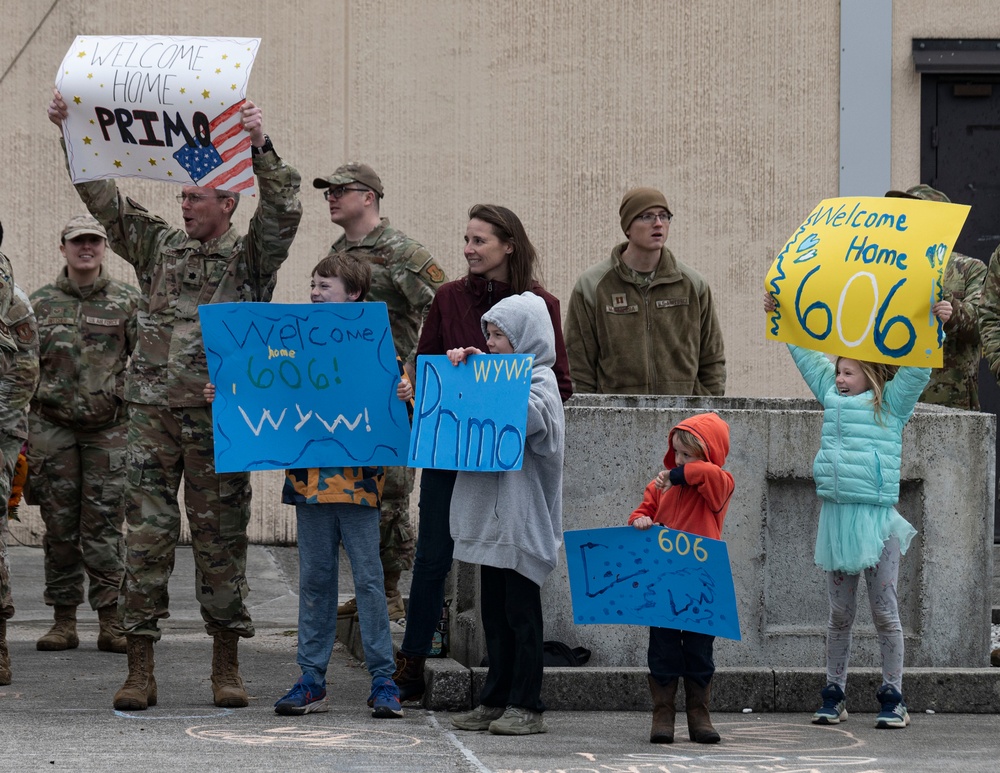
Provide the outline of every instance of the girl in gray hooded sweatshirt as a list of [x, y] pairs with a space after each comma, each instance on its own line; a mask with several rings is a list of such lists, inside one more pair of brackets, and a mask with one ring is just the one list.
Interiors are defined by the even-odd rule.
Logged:
[[[481, 613], [490, 668], [476, 710], [453, 717], [452, 724], [462, 730], [485, 730], [506, 736], [546, 732], [540, 695], [543, 672], [543, 626], [540, 595], [541, 586], [556, 564], [562, 537], [562, 476], [564, 449], [564, 413], [558, 385], [552, 367], [555, 362], [555, 335], [547, 308], [540, 296], [527, 292], [501, 300], [482, 316], [481, 323], [491, 353], [533, 354], [523, 467], [519, 470], [502, 472], [458, 472], [451, 503], [450, 528], [454, 544], [454, 559], [481, 565]], [[481, 350], [471, 347], [447, 352], [456, 366]]]

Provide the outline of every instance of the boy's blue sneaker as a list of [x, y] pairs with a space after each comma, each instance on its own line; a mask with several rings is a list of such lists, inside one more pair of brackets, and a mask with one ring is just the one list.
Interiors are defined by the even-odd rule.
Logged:
[[287, 694], [274, 704], [275, 712], [280, 715], [300, 715], [317, 712], [325, 712], [329, 710], [325, 687], [320, 687], [303, 674]]
[[846, 699], [843, 691], [838, 685], [830, 683], [820, 692], [823, 702], [821, 707], [814, 714], [812, 720], [813, 724], [830, 725], [837, 724], [848, 719], [848, 713], [846, 709]]
[[881, 710], [876, 719], [875, 727], [879, 729], [904, 728], [909, 725], [910, 719], [907, 708], [899, 691], [888, 685], [882, 685], [877, 692], [876, 696], [881, 705]]
[[403, 718], [403, 713], [399, 696], [399, 691], [394, 681], [387, 677], [376, 677], [372, 683], [372, 691], [367, 702], [372, 709], [372, 718]]

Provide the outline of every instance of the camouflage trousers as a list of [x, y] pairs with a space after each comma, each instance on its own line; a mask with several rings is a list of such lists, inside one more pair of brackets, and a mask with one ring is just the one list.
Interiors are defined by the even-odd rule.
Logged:
[[78, 606], [83, 602], [84, 575], [89, 577], [88, 601], [93, 610], [117, 604], [122, 575], [122, 525], [124, 517], [123, 487], [126, 428], [124, 423], [94, 431], [75, 430], [55, 424], [32, 412], [30, 416], [28, 503], [38, 505], [46, 529], [43, 541], [45, 577], [44, 599], [47, 605]]
[[13, 617], [15, 611], [12, 596], [7, 546], [8, 530], [8, 505], [17, 457], [23, 444], [23, 440], [0, 432], [0, 618], [5, 620]]
[[385, 482], [381, 507], [380, 530], [380, 558], [384, 574], [392, 574], [411, 569], [413, 565], [415, 546], [409, 515], [409, 497], [414, 485], [414, 469], [404, 467], [386, 467], [385, 472]]
[[248, 638], [255, 633], [244, 599], [249, 592], [246, 571], [251, 492], [249, 473], [216, 474], [214, 470], [214, 445], [210, 409], [206, 407], [171, 408], [131, 403], [129, 409], [125, 494], [126, 542], [125, 570], [119, 603], [119, 615], [126, 632], [159, 639], [158, 620], [169, 616], [167, 583], [174, 566], [175, 551], [180, 531], [179, 489], [183, 476], [186, 513], [191, 532], [195, 566], [195, 589], [208, 635], [229, 631]]

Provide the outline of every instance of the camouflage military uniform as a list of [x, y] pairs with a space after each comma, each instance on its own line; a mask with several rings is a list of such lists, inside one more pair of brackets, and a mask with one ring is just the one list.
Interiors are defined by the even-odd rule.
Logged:
[[991, 256], [984, 281], [979, 310], [979, 315], [983, 354], [994, 377], [1000, 382], [1000, 247], [998, 247]]
[[6, 542], [8, 506], [15, 465], [19, 453], [28, 433], [27, 407], [37, 384], [38, 376], [38, 342], [37, 327], [28, 297], [13, 281], [11, 266], [7, 258], [0, 252], [0, 620], [4, 621], [14, 615]]
[[[982, 349], [980, 331], [980, 302], [987, 269], [981, 261], [953, 252], [949, 260], [943, 279], [943, 300], [952, 303], [952, 316], [944, 326], [946, 338], [943, 348], [943, 367], [933, 370], [931, 378], [920, 399], [925, 402], [969, 410], [979, 410], [978, 372]], [[920, 184], [903, 191], [888, 191], [885, 196], [949, 203], [948, 195], [925, 184]]]
[[[349, 242], [344, 235], [333, 244], [331, 251], [344, 251], [367, 260], [372, 266], [372, 284], [366, 300], [386, 303], [391, 330], [398, 354], [408, 368], [414, 369], [419, 332], [437, 290], [446, 280], [446, 275], [427, 249], [390, 225], [387, 218], [381, 218], [381, 224], [359, 242]], [[387, 467], [380, 525], [380, 555], [384, 574], [392, 575], [413, 567], [414, 539], [409, 520], [409, 497], [414, 485], [414, 471], [405, 467]]]
[[183, 474], [186, 511], [191, 530], [196, 567], [196, 592], [208, 633], [252, 636], [255, 630], [243, 600], [249, 590], [245, 574], [251, 490], [248, 473], [215, 474], [211, 412], [202, 392], [209, 379], [197, 307], [208, 302], [270, 301], [279, 267], [286, 258], [301, 217], [300, 175], [270, 150], [253, 158], [260, 200], [245, 237], [232, 230], [205, 243], [189, 239], [184, 230], [172, 227], [120, 193], [112, 180], [77, 184], [76, 189], [91, 213], [106, 227], [111, 248], [134, 266], [142, 294], [138, 311], [137, 345], [126, 373], [125, 398], [129, 405], [125, 495], [127, 528], [125, 574], [118, 606], [126, 633], [159, 639], [158, 620], [169, 615], [167, 588], [180, 526], [177, 494]]
[[953, 310], [952, 316], [944, 326], [946, 337], [943, 348], [943, 367], [932, 371], [931, 380], [919, 399], [924, 402], [971, 410], [979, 410], [978, 375], [981, 347], [978, 310], [987, 268], [982, 261], [953, 252], [946, 267], [943, 282], [943, 299], [951, 302]]
[[30, 481], [28, 501], [39, 506], [46, 529], [43, 544], [45, 555], [45, 603], [56, 606], [77, 606], [83, 602], [84, 572], [89, 576], [89, 603], [94, 610], [117, 604], [122, 574], [122, 542], [124, 462], [126, 432], [123, 396], [124, 371], [135, 344], [138, 293], [133, 287], [106, 277], [103, 268], [93, 286], [81, 289], [64, 268], [56, 281], [34, 292], [31, 299], [39, 325], [41, 379], [31, 404], [29, 449]]

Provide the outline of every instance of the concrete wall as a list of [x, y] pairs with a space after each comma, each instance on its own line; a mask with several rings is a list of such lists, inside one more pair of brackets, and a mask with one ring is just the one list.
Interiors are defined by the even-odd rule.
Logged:
[[[565, 530], [623, 525], [641, 500], [644, 487], [661, 467], [668, 430], [693, 412], [714, 409], [731, 427], [731, 451], [726, 464], [737, 485], [723, 530], [732, 566], [743, 641], [716, 639], [716, 662], [721, 666], [822, 667], [828, 607], [824, 574], [812, 561], [819, 506], [810, 474], [819, 441], [822, 413], [814, 400], [734, 398], [646, 398], [575, 396], [566, 409], [567, 440], [564, 485], [564, 526]], [[898, 590], [908, 666], [975, 667], [988, 665], [990, 629], [992, 558], [995, 417], [921, 405], [904, 432], [901, 499], [897, 509], [919, 530], [902, 562]], [[593, 666], [644, 666], [648, 629], [634, 626], [575, 626], [564, 555], [543, 589], [544, 637], [591, 649]], [[454, 657], [468, 665], [479, 664], [483, 651], [475, 607], [475, 570], [461, 564], [457, 573], [456, 616], [452, 639]], [[851, 663], [860, 667], [879, 665], [878, 648], [862, 582]]]

